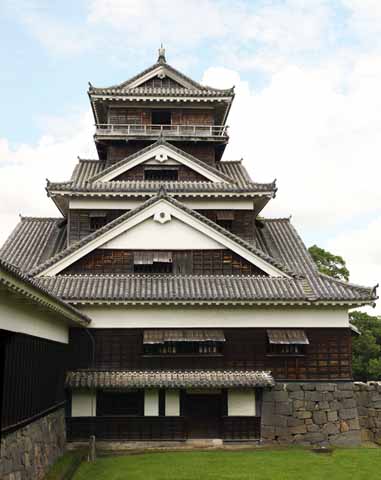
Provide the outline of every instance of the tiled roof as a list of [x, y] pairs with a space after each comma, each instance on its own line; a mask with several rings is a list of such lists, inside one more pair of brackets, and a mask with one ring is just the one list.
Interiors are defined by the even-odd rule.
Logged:
[[66, 245], [66, 222], [61, 218], [47, 218], [21, 217], [20, 221], [0, 250], [0, 257], [18, 267], [23, 271], [28, 272], [41, 263], [63, 249]]
[[218, 182], [204, 181], [206, 182], [184, 181], [145, 181], [115, 181], [87, 183], [79, 185], [76, 185], [70, 182], [58, 183], [47, 183], [47, 189], [50, 194], [54, 194], [59, 193], [63, 195], [73, 196], [79, 195], [103, 195], [110, 194], [116, 196], [129, 193], [140, 194], [154, 195], [159, 191], [160, 187], [164, 185], [168, 193], [179, 194], [196, 194], [201, 193], [213, 195], [214, 194], [229, 193], [233, 195], [238, 194], [248, 194], [252, 193], [260, 195], [273, 195], [276, 190], [275, 182], [263, 184], [264, 183], [249, 183], [238, 185], [234, 183]]
[[1, 258], [0, 259], [0, 286], [9, 291], [17, 293], [20, 297], [24, 297], [27, 301], [45, 309], [66, 319], [80, 324], [84, 326], [90, 323], [90, 319], [84, 314], [71, 305], [65, 302], [60, 296], [56, 295], [50, 290], [46, 289], [41, 283], [24, 273], [18, 268]]
[[[209, 96], [234, 97], [234, 87], [230, 89], [218, 89], [203, 85], [193, 80], [165, 62], [159, 61], [126, 81], [119, 84], [108, 87], [95, 87], [90, 84], [89, 91], [89, 95], [133, 95], [176, 96], [185, 96], [189, 97], [194, 96]], [[164, 66], [167, 71], [171, 72], [191, 86], [190, 88], [183, 87], [177, 88], [163, 88], [141, 87], [131, 88], [130, 85], [140, 78], [152, 72], [160, 66]]]
[[247, 251], [252, 253], [271, 265], [287, 274], [292, 275], [293, 271], [284, 265], [280, 260], [276, 259], [259, 249], [255, 246], [250, 244], [241, 238], [220, 226], [194, 210], [190, 209], [180, 202], [171, 197], [162, 189], [159, 194], [151, 198], [143, 203], [138, 207], [125, 213], [103, 227], [85, 237], [77, 242], [71, 244], [65, 249], [60, 251], [32, 270], [35, 276], [73, 252], [109, 231], [129, 218], [133, 216], [159, 201], [163, 199], [205, 224], [246, 249]]
[[[378, 298], [374, 289], [336, 280], [319, 273], [309, 253], [289, 219], [261, 219], [257, 232], [255, 243], [256, 248], [300, 274], [301, 278], [290, 279], [269, 277], [258, 277], [222, 276], [202, 277], [194, 276], [184, 277], [158, 276], [154, 277], [104, 276], [60, 276], [40, 279], [37, 281], [62, 298], [71, 299], [89, 299], [111, 301], [136, 301], [143, 296], [152, 301], [182, 301], [204, 301], [222, 299], [233, 302], [241, 300], [248, 301], [311, 302], [344, 302], [356, 305], [372, 303]], [[62, 252], [64, 245], [62, 239], [66, 237], [66, 226], [62, 224], [62, 219], [39, 219], [24, 217], [1, 249], [0, 255], [24, 271], [28, 272], [47, 258], [57, 252]]]
[[200, 88], [177, 88], [171, 87], [167, 88], [163, 87], [147, 87], [125, 88], [116, 87], [114, 88], [93, 88], [89, 92], [94, 95], [106, 95], [104, 96], [115, 95], [129, 97], [151, 96], [158, 97], [231, 97], [233, 93], [231, 89], [221, 90], [214, 89], [210, 87]]
[[254, 302], [283, 302], [307, 302], [311, 300], [311, 296], [302, 279], [290, 279], [281, 277], [216, 275], [212, 276], [184, 275], [178, 275], [174, 276], [162, 275], [151, 276], [147, 275], [61, 275], [54, 277], [43, 277], [36, 279], [39, 283], [59, 296], [69, 301], [104, 302], [155, 302], [159, 301], [196, 302]]
[[[275, 182], [262, 184], [254, 182], [251, 179], [246, 169], [242, 164], [241, 160], [236, 161], [222, 161], [217, 163], [215, 169], [216, 171], [221, 173], [230, 179], [241, 187], [248, 185], [256, 185], [258, 189], [263, 184], [263, 189], [270, 189], [275, 186]], [[80, 159], [74, 169], [70, 182], [70, 184], [79, 186], [83, 185], [93, 177], [103, 175], [105, 172], [106, 166], [104, 162], [98, 160], [86, 159]], [[69, 185], [69, 182], [65, 182], [65, 185]], [[176, 183], [185, 183], [183, 182], [173, 182]], [[203, 164], [204, 167], [207, 164]], [[56, 185], [52, 183], [51, 185]]]
[[190, 154], [180, 149], [169, 143], [163, 139], [156, 140], [156, 142], [121, 160], [120, 161], [109, 166], [102, 171], [95, 174], [88, 179], [89, 182], [93, 182], [103, 177], [104, 175], [114, 171], [123, 165], [127, 167], [129, 163], [147, 153], [155, 149], [159, 146], [164, 146], [174, 153], [186, 158], [193, 163], [214, 174], [217, 175], [224, 180], [232, 182], [234, 180], [227, 175], [222, 172], [202, 161]]
[[274, 380], [270, 373], [265, 371], [247, 370], [135, 370], [113, 371], [79, 370], [68, 372], [66, 378], [66, 386], [73, 389], [80, 388], [188, 388], [192, 387], [205, 388], [218, 388], [239, 387], [243, 388], [260, 387], [270, 387], [274, 385]]

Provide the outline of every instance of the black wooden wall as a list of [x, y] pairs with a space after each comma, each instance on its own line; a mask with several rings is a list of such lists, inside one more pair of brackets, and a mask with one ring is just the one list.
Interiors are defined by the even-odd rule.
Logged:
[[2, 359], [2, 380], [1, 413], [1, 431], [21, 422], [25, 422], [60, 404], [65, 401], [64, 380], [68, 350], [68, 345], [24, 334], [1, 331]]
[[[136, 369], [205, 368], [210, 369], [228, 368], [266, 370], [271, 370], [275, 378], [295, 380], [300, 379], [318, 380], [335, 379], [351, 379], [351, 334], [349, 329], [305, 329], [310, 342], [307, 346], [305, 355], [276, 356], [268, 354], [267, 347], [267, 336], [266, 329], [238, 329], [230, 328], [224, 330], [226, 341], [223, 346], [222, 356], [195, 355], [187, 357], [171, 356], [148, 356], [143, 353], [143, 329], [89, 329], [95, 340], [95, 361], [93, 366], [98, 369]], [[70, 368], [87, 368], [91, 366], [91, 343], [85, 331], [78, 329], [73, 329], [70, 333], [71, 352], [70, 357]]]

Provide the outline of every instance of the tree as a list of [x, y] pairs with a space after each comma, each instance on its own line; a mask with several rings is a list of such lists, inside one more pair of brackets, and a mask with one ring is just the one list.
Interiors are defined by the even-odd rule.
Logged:
[[349, 272], [346, 266], [345, 260], [340, 256], [335, 255], [321, 248], [316, 245], [312, 245], [308, 250], [316, 264], [320, 272], [333, 277], [334, 278], [347, 281], [349, 280]]
[[[361, 335], [356, 335], [353, 339], [353, 375], [355, 380], [367, 381], [370, 380], [381, 380], [381, 317], [377, 316], [372, 316], [359, 311], [354, 311], [349, 314], [351, 323], [359, 330]], [[349, 274], [345, 260], [340, 256], [335, 255], [315, 245], [308, 249], [320, 272], [341, 280], [349, 280]]]
[[360, 380], [364, 381], [373, 380], [381, 380], [381, 317], [368, 315], [367, 313], [356, 311], [350, 312], [350, 322], [357, 327], [361, 334], [353, 338], [353, 375], [355, 380]]

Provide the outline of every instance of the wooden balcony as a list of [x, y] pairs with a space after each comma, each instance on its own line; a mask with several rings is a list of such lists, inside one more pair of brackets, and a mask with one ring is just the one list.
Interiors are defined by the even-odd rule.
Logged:
[[98, 139], [123, 139], [127, 138], [132, 139], [156, 139], [161, 136], [172, 139], [196, 139], [215, 140], [219, 141], [228, 139], [228, 127], [225, 125], [172, 125], [150, 124], [96, 124], [96, 130], [95, 137]]

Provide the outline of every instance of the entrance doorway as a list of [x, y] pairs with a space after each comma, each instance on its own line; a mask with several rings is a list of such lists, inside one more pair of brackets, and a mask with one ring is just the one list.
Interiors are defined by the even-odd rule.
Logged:
[[188, 429], [188, 438], [220, 438], [221, 434], [220, 429], [221, 414], [222, 402], [220, 393], [212, 393], [208, 394], [200, 393], [185, 393], [184, 411], [184, 415], [187, 419]]

